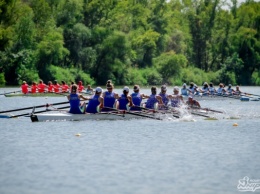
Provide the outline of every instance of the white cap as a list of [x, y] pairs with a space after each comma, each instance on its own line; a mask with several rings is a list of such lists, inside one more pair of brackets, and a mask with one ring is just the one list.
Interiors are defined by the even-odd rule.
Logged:
[[174, 91], [176, 91], [174, 90], [179, 91], [179, 87], [175, 86], [173, 89]]
[[125, 86], [123, 89], [123, 91], [129, 92], [129, 87]]
[[185, 82], [183, 85], [183, 86], [187, 86]]
[[193, 97], [191, 96], [189, 96], [187, 97], [193, 99]]
[[94, 90], [99, 93], [102, 92], [102, 88], [100, 87], [98, 87]]
[[231, 87], [232, 85], [231, 84], [227, 85]]
[[207, 81], [206, 83], [205, 81], [203, 85], [208, 85]]
[[167, 89], [166, 85], [162, 85], [161, 88], [162, 91], [167, 91]]

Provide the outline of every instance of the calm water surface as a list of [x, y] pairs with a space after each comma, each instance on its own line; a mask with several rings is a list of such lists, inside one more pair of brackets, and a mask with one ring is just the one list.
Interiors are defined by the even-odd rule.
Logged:
[[[200, 100], [202, 106], [227, 112], [224, 114], [216, 114], [217, 120], [204, 120], [204, 117], [189, 117], [180, 120], [172, 119], [166, 119], [162, 121], [154, 120], [106, 121], [55, 122], [33, 123], [26, 116], [18, 119], [0, 119], [0, 194], [47, 194], [54, 194], [58, 193], [71, 194], [77, 193], [98, 194], [110, 193], [117, 194], [161, 194], [184, 193], [240, 193], [237, 189], [238, 180], [246, 176], [252, 179], [260, 179], [260, 101], [243, 102], [233, 99], [223, 98], [215, 100]], [[66, 101], [66, 97], [48, 98], [35, 98], [25, 97], [7, 98], [0, 95], [0, 111], [58, 102]], [[260, 95], [260, 87], [242, 87], [243, 91]], [[0, 89], [0, 93], [16, 90], [11, 88]], [[149, 90], [145, 88], [143, 92], [149, 94]], [[80, 138], [74, 135], [80, 133]], [[234, 127], [235, 122], [238, 126]]]

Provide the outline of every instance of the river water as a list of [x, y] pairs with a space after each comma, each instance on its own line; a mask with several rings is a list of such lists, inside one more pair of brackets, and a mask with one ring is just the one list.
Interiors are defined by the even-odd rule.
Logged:
[[[103, 194], [107, 193], [120, 194], [162, 194], [185, 193], [214, 193], [229, 194], [238, 193], [238, 181], [246, 176], [251, 179], [260, 180], [260, 101], [242, 102], [238, 100], [221, 97], [215, 100], [200, 100], [201, 106], [223, 111], [227, 113], [214, 115], [219, 120], [207, 120], [203, 117], [197, 117], [189, 116], [183, 119], [148, 120], [150, 119], [122, 121], [77, 121], [44, 122], [32, 123], [28, 117], [24, 117], [13, 119], [0, 119], [0, 194], [54, 194], [58, 193], [69, 194]], [[66, 97], [16, 97], [8, 98], [0, 95], [0, 111], [66, 101]], [[242, 91], [260, 95], [260, 87], [241, 87]], [[0, 92], [18, 90], [13, 88], [1, 88]], [[149, 94], [149, 89], [143, 87], [142, 92]]]

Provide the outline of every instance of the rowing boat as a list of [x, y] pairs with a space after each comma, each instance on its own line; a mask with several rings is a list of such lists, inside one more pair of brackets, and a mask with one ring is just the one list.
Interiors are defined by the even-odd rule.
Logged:
[[[69, 93], [51, 93], [47, 92], [43, 93], [29, 93], [25, 94], [18, 92], [20, 93], [15, 93], [5, 94], [5, 97], [57, 97], [69, 95]], [[83, 95], [91, 95], [91, 93], [80, 93]]]
[[[227, 95], [192, 95], [193, 99], [198, 100], [222, 100], [227, 99], [225, 100], [236, 99], [242, 101], [259, 101], [259, 98], [256, 98], [245, 96], [228, 95]], [[185, 99], [188, 99], [189, 96], [185, 95], [183, 95], [184, 100]]]
[[122, 113], [114, 112], [104, 112], [93, 114], [89, 113], [83, 114], [73, 114], [66, 112], [57, 112], [47, 113], [33, 114], [32, 113], [30, 117], [32, 122], [45, 121], [71, 121], [90, 120], [120, 120], [139, 119], [145, 118], [156, 119], [161, 120], [159, 114], [150, 113], [148, 114], [141, 114], [143, 113], [136, 111], [138, 112], [126, 112]]

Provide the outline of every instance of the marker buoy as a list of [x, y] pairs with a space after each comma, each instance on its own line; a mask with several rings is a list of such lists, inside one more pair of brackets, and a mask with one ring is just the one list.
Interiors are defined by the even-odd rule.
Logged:
[[78, 133], [79, 134], [76, 134], [74, 135], [78, 137], [82, 135]]
[[233, 126], [238, 126], [238, 124], [236, 123], [234, 123]]

